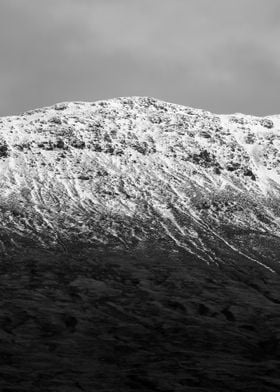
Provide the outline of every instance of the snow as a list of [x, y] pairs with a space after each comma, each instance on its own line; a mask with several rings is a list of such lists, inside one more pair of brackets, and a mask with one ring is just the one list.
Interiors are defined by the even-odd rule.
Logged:
[[[228, 115], [219, 115], [146, 97], [123, 97], [106, 101], [90, 102], [67, 102], [10, 117], [0, 118], [0, 143], [7, 145], [8, 155], [0, 157], [0, 184], [4, 184], [0, 192], [0, 206], [1, 230], [12, 232], [25, 232], [24, 220], [40, 244], [56, 243], [58, 232], [61, 239], [67, 239], [71, 230], [71, 237], [82, 238], [87, 235], [86, 241], [109, 243], [112, 234], [122, 244], [129, 246], [134, 242], [160, 238], [170, 239], [174, 244], [198, 255], [206, 261], [216, 262], [220, 257], [215, 255], [214, 238], [223, 242], [223, 246], [258, 264], [262, 264], [261, 250], [257, 251], [255, 245], [251, 247], [238, 234], [241, 229], [280, 236], [279, 200], [280, 174], [280, 116], [259, 117], [240, 114]], [[230, 227], [235, 234], [230, 237], [225, 236], [224, 227]], [[20, 196], [24, 187], [31, 196], [25, 199]], [[16, 208], [22, 210], [20, 215], [13, 213]]]

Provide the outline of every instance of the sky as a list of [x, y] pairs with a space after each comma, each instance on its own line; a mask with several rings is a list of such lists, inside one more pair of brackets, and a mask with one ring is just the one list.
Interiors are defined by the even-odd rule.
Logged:
[[279, 88], [280, 84], [280, 0], [46, 0], [0, 0], [0, 116], [20, 113], [26, 110], [65, 101], [93, 101], [122, 96], [149, 96], [184, 105], [209, 110], [215, 113], [234, 113], [239, 112], [258, 115], [280, 114]]

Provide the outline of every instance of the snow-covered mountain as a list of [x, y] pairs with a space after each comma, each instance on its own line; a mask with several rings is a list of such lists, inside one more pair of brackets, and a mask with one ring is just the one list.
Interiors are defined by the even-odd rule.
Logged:
[[0, 390], [30, 392], [116, 392], [178, 392], [279, 391], [280, 337], [280, 116], [256, 117], [239, 114], [218, 115], [145, 97], [132, 97], [95, 102], [69, 102], [27, 112], [19, 116], [3, 117], [0, 121]]
[[0, 216], [1, 249], [4, 253], [13, 248], [31, 244], [64, 249], [73, 244], [135, 248], [155, 244], [166, 244], [174, 250], [182, 249], [208, 263], [228, 263], [235, 258], [265, 265], [273, 270], [278, 268], [280, 252], [280, 115], [262, 118], [238, 114], [232, 115], [215, 115], [205, 111], [194, 109], [143, 97], [132, 97], [89, 103], [81, 102], [61, 103], [54, 106], [27, 112], [20, 116], [5, 117], [0, 120]]

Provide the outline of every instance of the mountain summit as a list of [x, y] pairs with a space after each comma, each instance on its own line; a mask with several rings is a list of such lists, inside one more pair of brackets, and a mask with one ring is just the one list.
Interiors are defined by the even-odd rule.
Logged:
[[279, 391], [280, 339], [280, 116], [256, 117], [239, 114], [218, 115], [145, 97], [130, 97], [92, 103], [82, 102], [60, 103], [50, 107], [30, 111], [18, 116], [2, 117], [0, 124], [0, 391], [91, 392], [186, 392], [231, 392]]
[[69, 102], [27, 112], [19, 116], [5, 117], [0, 120], [0, 243], [2, 252], [30, 245], [63, 249], [75, 246], [142, 248], [149, 245], [167, 247], [173, 251], [182, 250], [207, 263], [229, 263], [235, 260], [257, 263], [271, 269], [278, 269], [280, 252], [280, 195], [280, 116], [262, 118], [238, 114], [232, 115], [215, 115], [208, 112], [144, 97], [130, 97], [92, 103], [82, 102]]

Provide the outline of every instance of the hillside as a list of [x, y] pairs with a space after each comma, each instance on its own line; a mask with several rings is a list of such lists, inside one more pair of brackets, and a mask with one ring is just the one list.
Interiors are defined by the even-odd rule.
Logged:
[[222, 262], [228, 251], [240, 257], [277, 268], [277, 243], [280, 231], [279, 204], [280, 164], [280, 117], [262, 118], [238, 115], [221, 116], [148, 98], [121, 98], [93, 103], [66, 103], [25, 113], [21, 116], [3, 117], [0, 123], [1, 146], [0, 175], [0, 197], [2, 246], [3, 252], [11, 244], [23, 245], [26, 237], [36, 245], [66, 247], [68, 242], [83, 242], [97, 246], [103, 244], [130, 247], [142, 246], [147, 241], [168, 242], [193, 254], [206, 262]]
[[278, 391], [280, 384], [278, 374], [280, 363], [280, 277], [280, 116], [257, 117], [240, 114], [220, 115], [144, 97], [129, 97], [95, 102], [67, 102], [0, 119], [0, 265], [1, 279], [0, 350], [0, 386], [3, 391], [159, 391]]

